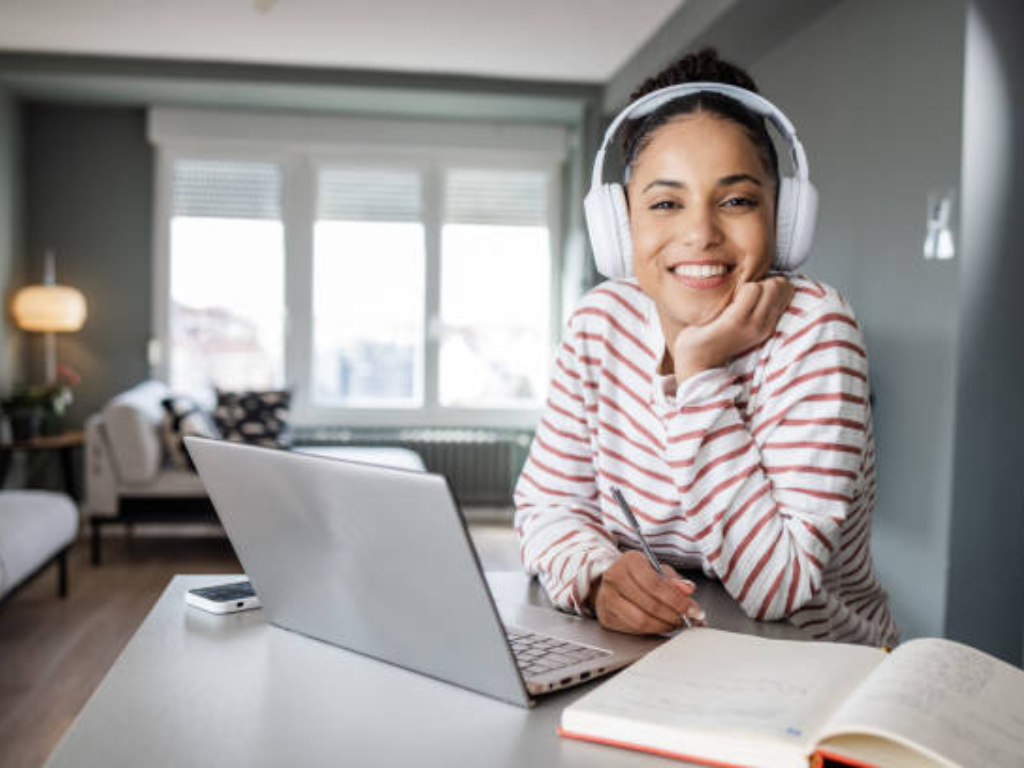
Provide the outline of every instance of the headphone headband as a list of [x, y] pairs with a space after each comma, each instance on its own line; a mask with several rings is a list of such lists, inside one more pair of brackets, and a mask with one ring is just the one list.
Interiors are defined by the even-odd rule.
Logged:
[[603, 182], [604, 164], [607, 149], [617, 131], [625, 121], [649, 115], [665, 104], [689, 95], [700, 93], [715, 93], [726, 96], [741, 103], [755, 113], [770, 120], [780, 134], [786, 139], [791, 151], [791, 158], [796, 176], [802, 181], [808, 180], [809, 176], [805, 151], [797, 136], [794, 126], [784, 113], [768, 100], [749, 90], [728, 84], [708, 81], [699, 81], [665, 87], [644, 95], [620, 112], [607, 129], [601, 147], [596, 155], [592, 173], [592, 188], [596, 188]]

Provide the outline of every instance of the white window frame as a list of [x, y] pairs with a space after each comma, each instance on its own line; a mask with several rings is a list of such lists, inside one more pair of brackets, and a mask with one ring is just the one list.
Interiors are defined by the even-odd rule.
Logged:
[[[170, 226], [173, 205], [172, 188], [174, 163], [180, 160], [219, 160], [241, 162], [268, 163], [278, 165], [282, 172], [282, 223], [285, 235], [284, 309], [286, 326], [283, 333], [285, 358], [287, 358], [289, 344], [288, 289], [288, 212], [284, 206], [289, 197], [288, 193], [290, 160], [288, 152], [270, 149], [219, 147], [186, 142], [169, 146], [160, 146], [156, 154], [156, 161], [154, 206], [152, 291], [152, 334], [148, 351], [148, 359], [151, 377], [170, 383], [171, 317], [171, 247]], [[287, 385], [288, 369], [286, 360], [283, 384]]]
[[[157, 146], [154, 206], [153, 280], [153, 341], [149, 350], [152, 376], [169, 381], [170, 329], [170, 234], [172, 169], [178, 159], [215, 159], [280, 163], [283, 171], [282, 219], [285, 235], [285, 340], [284, 361], [286, 385], [293, 391], [293, 423], [303, 426], [370, 427], [426, 427], [430, 426], [535, 428], [543, 406], [530, 407], [480, 408], [442, 407], [439, 402], [440, 296], [441, 235], [443, 226], [443, 173], [445, 168], [532, 169], [548, 172], [550, 253], [548, 369], [552, 364], [561, 332], [562, 210], [563, 165], [567, 162], [569, 134], [561, 127], [483, 123], [440, 123], [323, 116], [230, 113], [157, 108], [149, 113], [149, 138]], [[313, 230], [316, 214], [316, 175], [319, 168], [335, 166], [391, 167], [417, 169], [423, 173], [423, 216], [426, 258], [423, 387], [423, 406], [374, 408], [315, 405], [311, 396], [313, 325]]]

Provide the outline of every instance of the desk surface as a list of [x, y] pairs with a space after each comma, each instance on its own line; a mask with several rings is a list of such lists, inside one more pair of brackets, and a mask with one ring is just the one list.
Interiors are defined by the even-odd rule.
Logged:
[[[523, 709], [268, 625], [260, 611], [216, 617], [185, 605], [186, 589], [238, 579], [218, 576], [178, 576], [174, 578], [48, 761], [48, 766], [279, 766], [283, 765], [434, 766], [628, 766], [681, 765], [677, 761], [560, 738], [554, 733], [562, 709], [599, 682], [542, 697], [532, 710]], [[803, 639], [800, 631], [784, 623], [759, 623], [746, 618], [718, 583], [698, 582], [698, 597], [712, 627], [772, 637]], [[525, 599], [534, 604], [548, 604], [541, 588], [520, 573], [491, 573], [487, 576], [497, 600]]]

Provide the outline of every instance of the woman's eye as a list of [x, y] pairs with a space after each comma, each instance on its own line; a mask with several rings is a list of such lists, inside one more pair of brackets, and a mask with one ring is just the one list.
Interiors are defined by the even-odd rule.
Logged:
[[675, 201], [669, 200], [663, 200], [653, 203], [650, 207], [651, 210], [671, 210], [680, 207]]
[[728, 207], [748, 207], [752, 208], [757, 206], [757, 200], [751, 198], [741, 197], [734, 197], [727, 199], [723, 204]]

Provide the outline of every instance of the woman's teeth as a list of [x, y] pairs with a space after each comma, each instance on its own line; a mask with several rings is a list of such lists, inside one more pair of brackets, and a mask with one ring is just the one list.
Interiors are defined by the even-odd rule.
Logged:
[[725, 274], [728, 270], [727, 266], [722, 264], [680, 264], [672, 270], [674, 274], [684, 277], [693, 278], [706, 278], [713, 277]]

